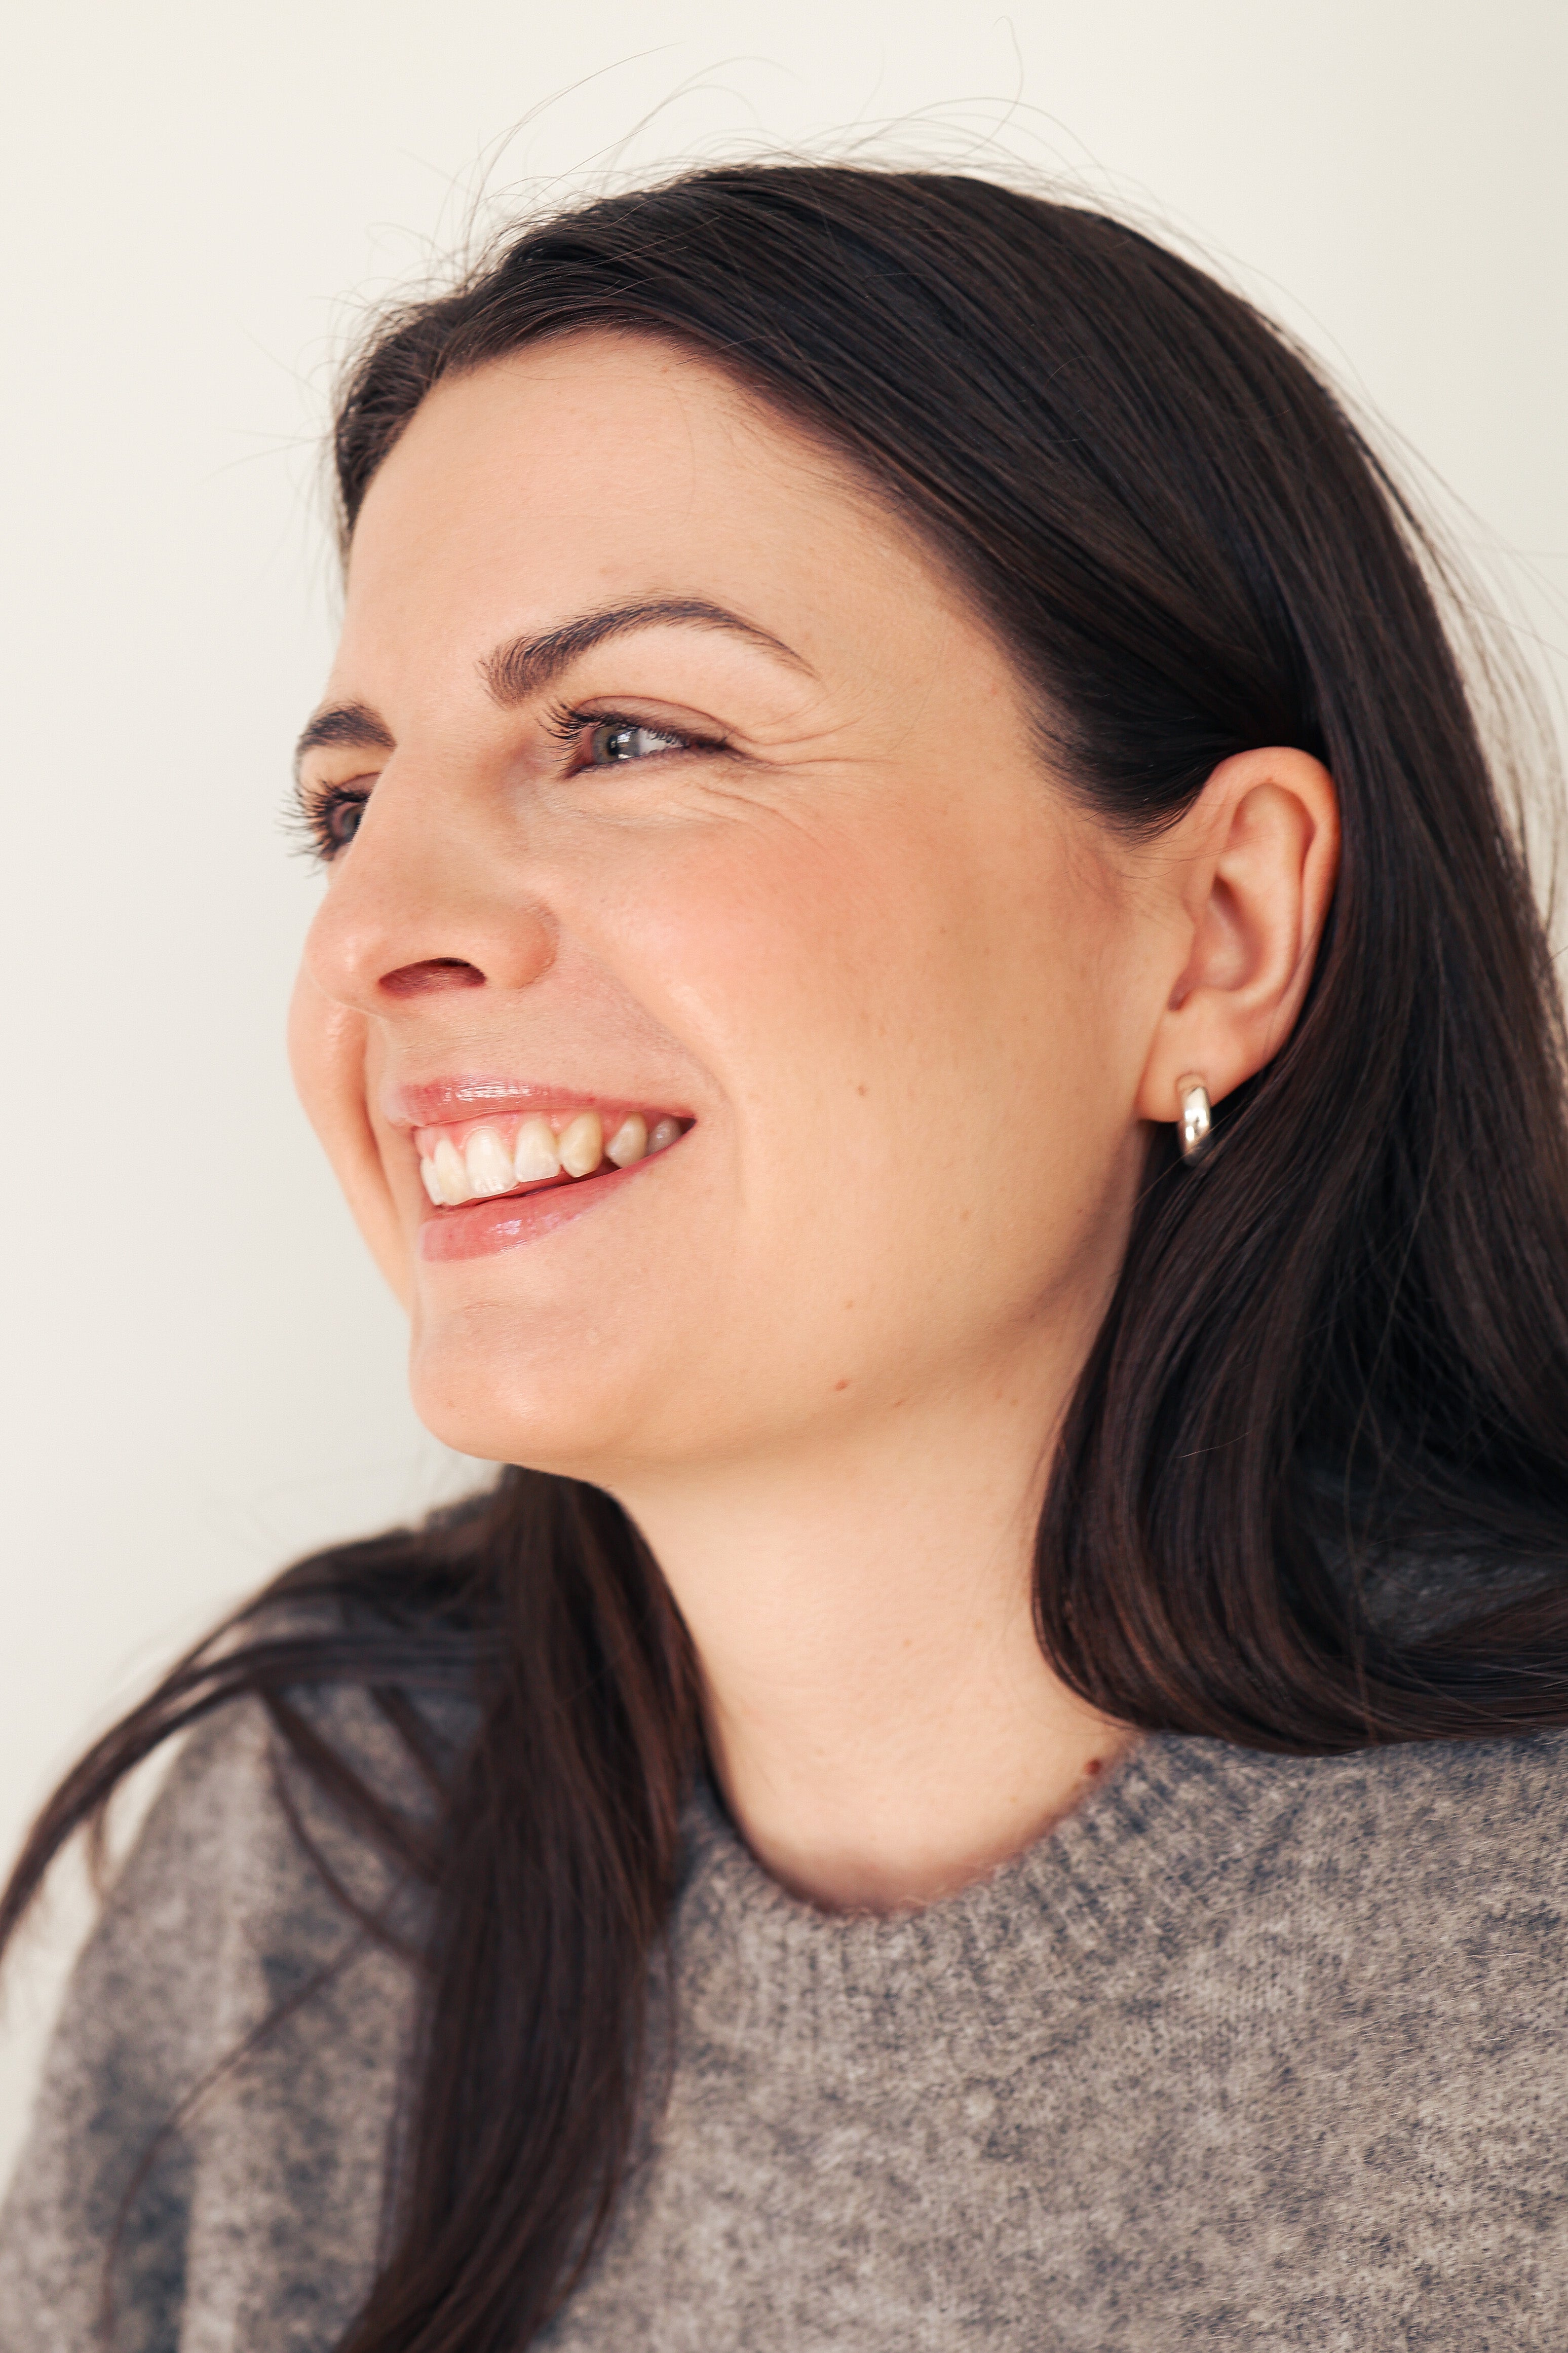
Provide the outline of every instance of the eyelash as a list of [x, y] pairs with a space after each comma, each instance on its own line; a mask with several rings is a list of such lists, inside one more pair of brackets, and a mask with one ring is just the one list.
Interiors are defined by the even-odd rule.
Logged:
[[[369, 798], [369, 789], [349, 785], [300, 784], [291, 821], [309, 851], [323, 862], [331, 862], [353, 839], [353, 830], [342, 837], [333, 834], [333, 823], [348, 811], [363, 811]], [[725, 749], [724, 740], [668, 726], [658, 726], [624, 712], [588, 712], [562, 704], [549, 708], [542, 717], [546, 733], [564, 746], [573, 747], [584, 733], [603, 729], [632, 729], [667, 739], [673, 748], [685, 752], [712, 753]], [[605, 765], [645, 765], [647, 758], [658, 759], [664, 754], [652, 754], [641, 760]], [[594, 764], [585, 758], [567, 773], [579, 774]]]
[[334, 818], [343, 810], [363, 810], [369, 797], [369, 789], [340, 785], [314, 785], [300, 783], [288, 820], [290, 829], [300, 836], [306, 853], [330, 864], [353, 838], [353, 832], [342, 839], [335, 838], [331, 829]]
[[[602, 710], [591, 712], [565, 705], [553, 705], [542, 713], [542, 723], [549, 733], [564, 745], [573, 745], [584, 733], [604, 729], [632, 729], [666, 738], [680, 751], [708, 753], [725, 749], [724, 739], [638, 719], [629, 712]], [[624, 765], [644, 765], [640, 761]]]

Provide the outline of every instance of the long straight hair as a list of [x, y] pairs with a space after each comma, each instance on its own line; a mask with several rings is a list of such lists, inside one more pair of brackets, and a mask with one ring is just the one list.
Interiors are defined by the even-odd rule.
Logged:
[[[1250, 305], [1156, 243], [1110, 218], [960, 175], [784, 165], [713, 170], [595, 203], [514, 236], [451, 291], [384, 318], [346, 383], [334, 442], [345, 541], [377, 469], [431, 387], [548, 337], [588, 328], [660, 337], [706, 359], [850, 461], [963, 580], [1019, 667], [1050, 769], [1111, 826], [1136, 836], [1173, 822], [1229, 754], [1293, 744], [1325, 762], [1342, 798], [1343, 868], [1307, 1004], [1288, 1044], [1221, 1108], [1212, 1155], [1191, 1173], [1157, 1130], [1121, 1274], [1065, 1425], [1037, 1535], [1037, 1620], [1043, 1650], [1074, 1688], [1114, 1720], [1307, 1755], [1388, 1741], [1510, 1735], [1568, 1722], [1568, 1171], [1562, 1022], [1545, 938], [1432, 586], [1436, 562], [1397, 488], [1313, 367]], [[577, 1483], [517, 1469], [481, 1502], [429, 1526], [322, 1556], [274, 1585], [92, 1750], [46, 1809], [16, 1870], [0, 1926], [13, 1925], [58, 1847], [156, 1742], [241, 1692], [260, 1695], [302, 1760], [426, 1894], [423, 2011], [390, 2250], [342, 2353], [518, 2353], [561, 2306], [610, 2218], [643, 2101], [646, 1987], [678, 1872], [681, 1802], [699, 1753], [695, 1662], [657, 1565], [614, 1501]], [[367, 1686], [417, 1747], [420, 1698], [460, 1686], [477, 1704], [473, 1740], [441, 1772], [437, 1834], [422, 1836], [311, 1735], [289, 1693], [331, 1683]], [[303, 1601], [329, 1614], [313, 1631], [277, 1614]]]

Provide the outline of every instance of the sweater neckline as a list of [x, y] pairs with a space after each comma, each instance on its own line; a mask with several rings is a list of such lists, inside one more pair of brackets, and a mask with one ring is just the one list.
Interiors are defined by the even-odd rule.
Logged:
[[1014, 1957], [1020, 1936], [1027, 1938], [1043, 1968], [1079, 1977], [1158, 1946], [1246, 1863], [1300, 1798], [1303, 1771], [1333, 1760], [1292, 1758], [1177, 1735], [1149, 1735], [1129, 1750], [1076, 1807], [1020, 1853], [984, 1876], [920, 1909], [888, 1915], [829, 1914], [788, 1893], [754, 1860], [705, 1778], [694, 1791], [687, 1817], [687, 1869], [671, 1928], [678, 1969], [720, 1976], [739, 2032], [811, 2033], [818, 2020], [857, 2011], [867, 2030], [896, 2006], [899, 2035], [943, 2029], [955, 1990], [966, 1985], [982, 1998], [1016, 1981]]

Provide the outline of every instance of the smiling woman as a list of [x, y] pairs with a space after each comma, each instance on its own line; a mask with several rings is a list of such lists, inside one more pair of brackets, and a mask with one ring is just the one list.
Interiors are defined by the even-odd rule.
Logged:
[[429, 2353], [597, 2348], [1221, 2347], [1556, 2342], [1568, 2322], [1568, 2041], [1536, 1990], [1556, 1978], [1568, 1883], [1568, 1148], [1552, 968], [1410, 516], [1326, 388], [1265, 321], [1188, 265], [1113, 222], [968, 179], [803, 167], [710, 172], [529, 228], [458, 290], [390, 318], [349, 381], [336, 427], [348, 596], [334, 673], [299, 746], [300, 811], [327, 872], [290, 1020], [298, 1084], [372, 1250], [409, 1311], [415, 1399], [438, 1435], [507, 1468], [478, 1504], [292, 1569], [169, 1676], [63, 1785], [17, 1869], [5, 1921], [138, 1757], [200, 1719], [84, 1959], [0, 2248], [4, 2342]]

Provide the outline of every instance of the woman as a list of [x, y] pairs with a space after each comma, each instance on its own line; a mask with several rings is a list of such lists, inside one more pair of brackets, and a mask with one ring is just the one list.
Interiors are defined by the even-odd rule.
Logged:
[[300, 748], [301, 809], [330, 873], [292, 1016], [299, 1084], [369, 1242], [410, 1310], [416, 1399], [443, 1439], [510, 1467], [477, 1505], [289, 1571], [92, 1751], [45, 1813], [12, 1886], [14, 1919], [60, 1841], [171, 1731], [197, 1724], [79, 1969], [5, 2233], [4, 2344], [515, 2353], [521, 2348], [1549, 2346], [1568, 2327], [1562, 1732], [1568, 1720], [1568, 1188], [1560, 1023], [1547, 953], [1409, 514], [1311, 369], [1247, 305], [1126, 227], [970, 179], [808, 167], [709, 172], [529, 229], [458, 290], [389, 319], [353, 373], [336, 427], [348, 582], [342, 647]]

